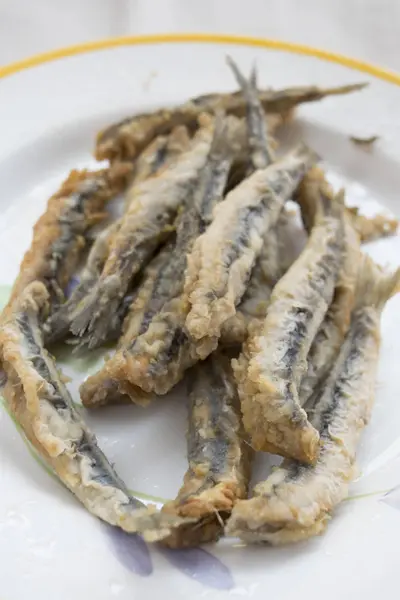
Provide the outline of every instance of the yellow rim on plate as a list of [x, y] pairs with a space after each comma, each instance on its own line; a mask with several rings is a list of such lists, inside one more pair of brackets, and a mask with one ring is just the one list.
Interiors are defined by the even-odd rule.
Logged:
[[305, 45], [264, 38], [218, 34], [190, 33], [174, 33], [170, 34], [158, 34], [118, 37], [84, 43], [39, 54], [5, 66], [0, 68], [0, 78], [12, 75], [24, 70], [63, 58], [116, 47], [134, 45], [162, 44], [167, 43], [200, 43], [223, 44], [234, 44], [253, 47], [257, 47], [308, 56], [335, 63], [370, 75], [396, 85], [400, 85], [400, 75], [391, 71], [360, 60]]

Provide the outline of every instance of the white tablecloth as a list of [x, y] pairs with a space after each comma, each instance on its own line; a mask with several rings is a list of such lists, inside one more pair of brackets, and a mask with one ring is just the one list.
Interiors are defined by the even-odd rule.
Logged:
[[309, 44], [365, 60], [400, 71], [400, 2], [396, 0], [33, 0], [0, 0], [0, 64], [6, 64], [33, 54], [76, 43], [118, 35], [184, 31], [230, 33], [270, 37]]

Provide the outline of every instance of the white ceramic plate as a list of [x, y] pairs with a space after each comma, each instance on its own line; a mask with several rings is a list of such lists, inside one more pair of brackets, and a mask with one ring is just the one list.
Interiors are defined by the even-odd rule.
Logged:
[[[360, 477], [351, 485], [351, 497], [336, 512], [325, 536], [289, 548], [241, 547], [229, 540], [212, 547], [175, 552], [147, 547], [140, 539], [118, 532], [91, 517], [33, 456], [6, 411], [0, 410], [0, 597], [4, 600], [58, 600], [162, 598], [166, 600], [184, 598], [247, 596], [258, 600], [267, 597], [302, 600], [391, 597], [398, 584], [398, 540], [400, 536], [400, 492], [395, 491], [400, 479], [400, 381], [397, 358], [400, 351], [400, 299], [391, 300], [384, 313], [382, 327], [383, 340], [374, 415], [359, 450]], [[233, 89], [232, 77], [223, 60], [229, 52], [245, 70], [257, 61], [262, 86], [314, 84], [329, 86], [363, 80], [372, 82], [368, 91], [301, 107], [294, 131], [320, 151], [333, 184], [347, 186], [348, 199], [373, 210], [378, 202], [399, 214], [400, 166], [400, 87], [400, 78], [365, 65], [357, 65], [377, 77], [315, 57], [315, 51], [268, 42], [201, 37], [175, 36], [164, 38], [118, 40], [62, 51], [55, 56], [41, 57], [0, 70], [1, 135], [0, 140], [0, 269], [1, 299], [4, 304], [24, 252], [30, 244], [32, 225], [44, 209], [47, 199], [72, 167], [93, 166], [91, 151], [96, 130], [125, 115], [180, 101], [208, 91]], [[183, 394], [155, 402], [148, 410], [128, 406], [103, 410], [87, 417], [105, 451], [131, 489], [142, 499], [160, 502], [175, 496], [185, 469], [185, 408]], [[77, 400], [77, 385], [102, 362], [101, 356], [93, 353], [88, 361], [65, 360], [65, 369], [73, 380], [69, 387]], [[398, 266], [400, 254], [399, 236], [372, 244], [367, 250], [381, 263]], [[353, 145], [348, 136], [368, 136], [376, 134], [381, 137], [370, 154]], [[268, 457], [258, 457], [256, 478], [266, 473]]]

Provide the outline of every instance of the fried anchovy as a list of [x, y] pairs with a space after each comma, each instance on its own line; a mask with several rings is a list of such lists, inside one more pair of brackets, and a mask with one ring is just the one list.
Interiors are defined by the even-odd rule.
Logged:
[[189, 383], [190, 387], [187, 444], [189, 467], [185, 475], [183, 484], [175, 501], [165, 504], [162, 511], [170, 515], [193, 518], [195, 523], [178, 528], [163, 542], [172, 547], [185, 547], [218, 540], [223, 531], [223, 523], [231, 512], [236, 500], [247, 496], [251, 448], [245, 442], [241, 424], [239, 402], [229, 359], [218, 351], [196, 366], [189, 374]]
[[243, 347], [243, 351], [234, 367], [242, 408], [244, 427], [250, 436], [253, 448], [279, 454], [307, 462], [315, 461], [319, 448], [319, 434], [309, 423], [305, 412], [299, 404], [298, 388], [305, 369], [309, 349], [331, 303], [343, 256], [343, 234], [342, 203], [335, 202], [321, 194], [321, 215], [313, 229], [304, 250], [275, 287], [270, 298], [267, 315], [261, 327], [252, 332]]
[[144, 272], [143, 279], [130, 306], [124, 322], [124, 333], [120, 339], [116, 353], [112, 358], [107, 360], [101, 370], [88, 378], [81, 386], [80, 391], [83, 404], [88, 408], [95, 407], [110, 403], [121, 402], [125, 397], [134, 399], [135, 403], [145, 405], [150, 401], [149, 395], [130, 383], [125, 373], [129, 368], [126, 358], [129, 354], [129, 348], [135, 344], [135, 340], [147, 330], [153, 318], [162, 308], [170, 294], [170, 286], [173, 285], [175, 274], [175, 262], [171, 260], [176, 240], [171, 238], [146, 268]]
[[[259, 313], [265, 317], [268, 300], [274, 284], [273, 280], [278, 278], [279, 267], [277, 230], [273, 228], [267, 230], [263, 239], [261, 252], [256, 262], [247, 288], [235, 315], [223, 323], [221, 330], [221, 339], [222, 345], [237, 345], [243, 343], [247, 334], [247, 328], [252, 315]], [[273, 162], [274, 158], [268, 139], [263, 109], [259, 99], [256, 80], [256, 72], [253, 68], [249, 81], [244, 77], [232, 59], [228, 56], [227, 61], [233, 72], [247, 102], [247, 112], [246, 116], [250, 150], [244, 174], [249, 175], [255, 170], [266, 167]]]
[[[110, 225], [97, 237], [89, 254], [86, 265], [80, 277], [80, 282], [66, 302], [62, 304], [50, 317], [44, 327], [45, 343], [53, 343], [67, 337], [71, 324], [80, 310], [81, 304], [96, 284], [99, 278], [108, 257], [113, 237], [120, 228], [121, 220]], [[186, 128], [178, 126], [169, 136], [159, 137], [141, 154], [135, 164], [131, 187], [157, 174], [164, 168], [174, 162], [178, 156], [188, 148], [190, 143]], [[128, 301], [132, 296], [128, 293], [118, 310], [117, 317], [114, 321], [114, 329], [110, 329], [107, 334], [107, 342], [117, 340], [121, 334], [122, 324], [129, 306]], [[87, 345], [85, 337], [80, 345]], [[132, 197], [127, 194], [129, 201]], [[126, 210], [130, 204], [126, 203]]]
[[196, 347], [196, 353], [200, 359], [206, 356], [216, 347], [223, 323], [235, 314], [237, 305], [243, 296], [255, 262], [261, 251], [264, 236], [269, 229], [275, 226], [285, 202], [292, 194], [306, 172], [317, 159], [316, 154], [304, 146], [300, 146], [279, 161], [263, 169], [259, 169], [230, 192], [214, 211], [214, 220], [206, 232], [196, 240], [192, 251], [188, 257], [188, 266], [186, 274], [185, 290], [190, 304], [190, 310], [186, 322], [186, 328]]
[[125, 331], [119, 350], [104, 366], [101, 372], [89, 378], [81, 388], [82, 400], [86, 406], [105, 403], [109, 394], [128, 394], [134, 402], [143, 402], [143, 391], [164, 394], [181, 378], [185, 370], [195, 362], [190, 353], [190, 344], [183, 327], [188, 311], [183, 290], [187, 256], [195, 240], [209, 225], [215, 205], [222, 197], [232, 159], [230, 139], [237, 125], [237, 120], [231, 116], [224, 121], [217, 121], [212, 144], [205, 165], [202, 169], [196, 190], [178, 218], [175, 247], [166, 250], [165, 259], [161, 257], [154, 260], [154, 269], [150, 269], [142, 286], [143, 291], [137, 298], [125, 323]]
[[132, 198], [119, 230], [113, 240], [108, 258], [98, 282], [86, 298], [72, 324], [71, 329], [76, 336], [87, 336], [89, 348], [97, 346], [101, 341], [107, 338], [108, 331], [115, 328], [116, 315], [133, 277], [143, 268], [159, 245], [171, 232], [171, 226], [179, 208], [192, 192], [197, 182], [199, 173], [204, 164], [210, 147], [212, 132], [208, 127], [199, 131], [189, 151], [184, 154], [158, 177], [149, 178], [131, 190]]
[[[184, 125], [191, 129], [196, 129], [198, 116], [205, 112], [212, 114], [219, 110], [240, 117], [246, 114], [247, 106], [241, 90], [235, 93], [217, 94], [209, 94], [195, 98], [173, 109], [161, 109], [152, 113], [139, 114], [125, 119], [107, 128], [99, 133], [95, 153], [96, 157], [100, 160], [121, 157], [135, 158], [141, 150], [151, 142], [156, 136], [168, 133], [177, 125]], [[264, 90], [259, 92], [260, 102], [265, 112], [287, 114], [299, 104], [305, 102], [317, 101], [331, 95], [345, 94], [363, 89], [366, 84], [354, 84], [333, 88], [322, 89], [314, 86], [309, 86], [279, 90]]]
[[85, 234], [91, 225], [103, 219], [107, 215], [103, 211], [106, 202], [123, 190], [131, 174], [132, 165], [120, 163], [96, 172], [84, 171], [72, 171], [57, 193], [49, 199], [46, 212], [42, 215], [34, 227], [33, 241], [22, 262], [19, 274], [14, 284], [8, 306], [9, 308], [14, 301], [30, 283], [36, 280], [42, 281], [46, 286], [51, 296], [51, 309], [64, 301], [64, 291], [75, 270], [86, 243]]
[[[236, 118], [227, 117], [225, 135], [216, 131], [212, 150], [209, 156], [208, 168], [203, 171], [200, 188], [194, 200], [195, 210], [187, 210], [178, 229], [177, 251], [185, 257], [179, 262], [182, 266], [180, 282], [175, 274], [175, 293], [154, 318], [147, 331], [135, 341], [136, 361], [129, 364], [130, 382], [147, 391], [154, 391], [159, 394], [167, 393], [181, 378], [185, 370], [198, 360], [197, 352], [191, 350], [191, 341], [185, 330], [185, 322], [188, 315], [189, 306], [183, 288], [183, 274], [187, 267], [186, 254], [191, 251], [195, 239], [203, 233], [212, 220], [212, 210], [221, 197], [233, 155], [227, 155], [227, 150], [240, 140], [243, 128]], [[263, 111], [258, 98], [255, 72], [249, 81], [244, 78], [234, 63], [229, 62], [243, 90], [248, 106], [246, 118], [246, 144], [248, 148], [247, 160], [251, 169], [266, 167], [272, 159], [272, 154]], [[147, 372], [142, 369], [148, 364]], [[185, 251], [180, 250], [183, 244]], [[178, 264], [178, 256], [174, 262]]]
[[258, 326], [265, 318], [270, 297], [274, 287], [294, 261], [295, 255], [292, 248], [288, 248], [288, 230], [290, 222], [289, 216], [283, 209], [275, 228], [268, 230], [264, 237], [261, 252], [256, 262], [247, 288], [234, 316], [227, 320], [222, 326], [220, 342], [223, 346], [238, 346], [244, 343], [247, 337], [249, 326]]
[[322, 533], [334, 508], [348, 495], [348, 486], [355, 473], [354, 465], [359, 437], [369, 420], [374, 398], [375, 381], [380, 341], [379, 323], [381, 312], [387, 300], [398, 290], [400, 270], [389, 276], [380, 272], [367, 257], [361, 269], [361, 280], [357, 292], [357, 304], [351, 320], [350, 328], [328, 379], [315, 395], [309, 414], [311, 423], [319, 431], [322, 443], [320, 455], [314, 467], [291, 460], [287, 460], [263, 482], [256, 485], [253, 499], [237, 502], [227, 526], [227, 533], [250, 542], [264, 541], [275, 544], [292, 542]]
[[[299, 391], [299, 403], [304, 406], [320, 382], [324, 380], [331, 368], [349, 327], [351, 314], [354, 306], [356, 285], [361, 260], [360, 241], [346, 213], [344, 217], [344, 233], [343, 262], [335, 289], [332, 303], [314, 339], [307, 358], [307, 370], [302, 379]], [[297, 199], [304, 213], [307, 213], [306, 221], [312, 226], [316, 218], [315, 212], [321, 204], [320, 195], [324, 194], [333, 201], [334, 195], [332, 190], [325, 180], [324, 174], [319, 168], [313, 168], [305, 177], [299, 189]]]
[[56, 365], [44, 347], [39, 323], [40, 313], [48, 308], [49, 293], [42, 282], [32, 282], [14, 302], [11, 310], [4, 314], [0, 331], [0, 356], [7, 380], [2, 392], [10, 409], [20, 424], [27, 438], [62, 481], [92, 514], [109, 523], [130, 532], [141, 532], [148, 541], [158, 540], [171, 533], [171, 526], [181, 524], [182, 520], [158, 513], [154, 507], [147, 508], [130, 494], [98, 446], [94, 435], [89, 431], [75, 407]]

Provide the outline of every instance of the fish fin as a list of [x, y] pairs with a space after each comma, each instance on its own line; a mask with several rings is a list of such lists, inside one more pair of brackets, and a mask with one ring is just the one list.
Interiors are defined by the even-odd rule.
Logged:
[[374, 306], [381, 310], [390, 298], [400, 292], [400, 268], [393, 272], [389, 272], [378, 265], [367, 255], [363, 255], [360, 268], [356, 291], [356, 308], [360, 308], [366, 306]]

